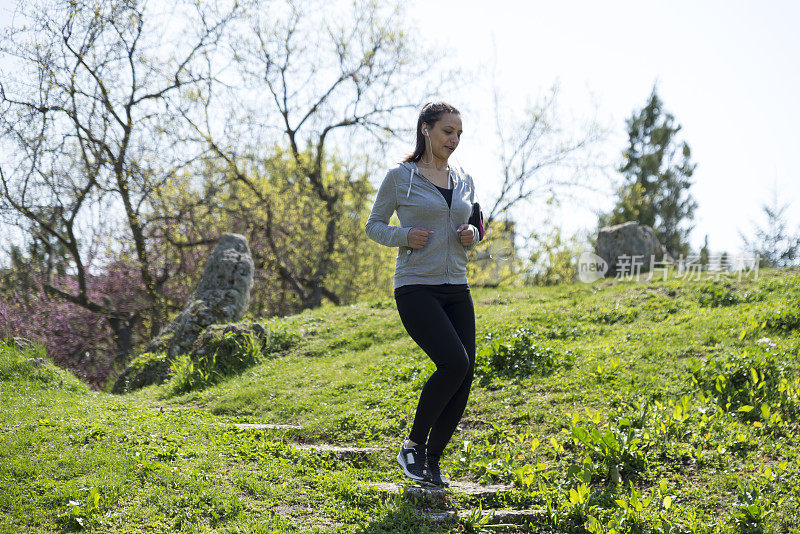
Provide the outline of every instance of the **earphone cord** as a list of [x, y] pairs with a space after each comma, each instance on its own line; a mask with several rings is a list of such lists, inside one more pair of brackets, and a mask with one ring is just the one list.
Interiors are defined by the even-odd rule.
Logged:
[[[431, 161], [425, 162], [424, 160], [423, 163], [427, 164], [431, 164], [432, 162], [432, 147], [430, 144], [430, 140], [428, 135], [425, 135], [425, 137], [430, 147], [429, 150], [431, 158]], [[426, 132], [427, 134], [427, 129]]]
[[[430, 161], [426, 161], [422, 160], [421, 161], [427, 165], [430, 165], [432, 162], [432, 147], [427, 130], [426, 128], [425, 130], [425, 136], [427, 141], [430, 148], [429, 151], [431, 156]], [[450, 176], [449, 178], [450, 171], [450, 167], [448, 164], [448, 189], [450, 185]]]

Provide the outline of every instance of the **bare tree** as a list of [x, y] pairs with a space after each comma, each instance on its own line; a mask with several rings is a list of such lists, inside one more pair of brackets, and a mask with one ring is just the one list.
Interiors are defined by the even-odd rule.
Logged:
[[[354, 171], [357, 165], [369, 165], [366, 153], [379, 151], [382, 144], [405, 130], [397, 125], [409, 125], [408, 114], [454, 77], [454, 73], [437, 69], [437, 61], [421, 63], [416, 58], [436, 56], [424, 52], [412, 35], [397, 27], [404, 5], [399, 1], [354, 0], [347, 8], [334, 9], [329, 2], [287, 0], [282, 2], [254, 0], [247, 7], [246, 25], [231, 44], [231, 56], [236, 66], [236, 76], [217, 75], [217, 83], [199, 96], [203, 106], [185, 111], [199, 139], [227, 163], [236, 180], [256, 195], [267, 216], [249, 218], [250, 231], [258, 234], [265, 247], [252, 250], [257, 264], [277, 274], [298, 297], [303, 308], [320, 306], [323, 296], [338, 305], [341, 297], [328, 286], [344, 207], [343, 199], [349, 190], [364, 188], [353, 178], [364, 174]], [[305, 185], [295, 193], [320, 206], [325, 215], [321, 247], [316, 249], [311, 262], [301, 259], [309, 244], [293, 240], [282, 214], [273, 212], [274, 200], [263, 186], [263, 161], [276, 145], [284, 148], [295, 165], [294, 180]], [[221, 123], [214, 112], [213, 99], [240, 101], [239, 114]], [[342, 155], [336, 160], [340, 168], [335, 178], [326, 177], [325, 169], [332, 147]], [[440, 73], [424, 85], [420, 70]], [[240, 88], [224, 80], [240, 80]]]
[[[0, 83], [0, 141], [10, 156], [0, 163], [3, 207], [17, 218], [36, 225], [68, 249], [79, 288], [77, 296], [48, 283], [46, 291], [107, 317], [119, 339], [130, 340], [129, 332], [142, 310], [116, 311], [109, 301], [98, 303], [87, 295], [85, 253], [87, 233], [79, 230], [81, 224], [91, 227], [90, 210], [99, 220], [120, 218], [132, 243], [149, 300], [151, 335], [157, 333], [166, 318], [160, 288], [170, 275], [169, 265], [157, 265], [158, 256], [148, 244], [148, 214], [153, 194], [194, 158], [190, 156], [166, 157], [159, 138], [172, 127], [168, 112], [169, 99], [183, 88], [202, 81], [193, 68], [195, 61], [219, 40], [222, 30], [239, 8], [235, 2], [221, 15], [199, 3], [172, 5], [173, 13], [152, 13], [146, 2], [138, 0], [74, 0], [68, 3], [55, 1], [20, 2], [17, 12], [23, 22], [4, 33], [0, 46], [0, 52], [14, 59], [21, 68], [16, 76], [4, 75]], [[181, 37], [169, 32], [171, 16], [188, 19], [194, 35]], [[131, 348], [120, 346], [122, 360]], [[171, 49], [174, 55], [167, 60], [160, 59]]]
[[502, 180], [499, 193], [491, 206], [486, 210], [487, 226], [495, 219], [508, 212], [517, 204], [555, 196], [576, 202], [580, 201], [574, 190], [598, 192], [603, 190], [586, 179], [588, 173], [606, 170], [591, 151], [606, 135], [606, 131], [594, 122], [585, 125], [581, 131], [572, 134], [561, 123], [557, 108], [558, 84], [554, 84], [548, 93], [534, 105], [524, 110], [521, 117], [513, 121], [504, 118], [509, 112], [502, 107], [496, 88], [494, 98], [495, 122], [500, 149], [499, 154]]
[[[499, 248], [490, 245], [475, 252], [475, 260], [480, 264], [492, 264], [499, 259], [512, 262], [508, 266], [516, 265], [515, 235], [495, 236], [489, 229], [494, 222], [502, 223], [494, 229], [504, 235], [517, 226], [513, 221], [512, 211], [516, 206], [570, 202], [577, 204], [583, 202], [578, 192], [604, 192], [592, 178], [609, 172], [609, 168], [595, 152], [607, 134], [607, 129], [598, 124], [596, 120], [590, 120], [581, 125], [571, 124], [567, 127], [558, 109], [558, 83], [554, 84], [547, 94], [521, 112], [513, 112], [505, 107], [495, 83], [494, 88], [494, 116], [499, 149], [498, 158], [500, 165], [499, 191], [493, 201], [482, 206], [486, 219], [485, 224], [489, 235], [502, 241]], [[485, 285], [496, 286], [520, 274], [515, 268], [509, 268], [501, 274], [493, 271], [493, 277]]]

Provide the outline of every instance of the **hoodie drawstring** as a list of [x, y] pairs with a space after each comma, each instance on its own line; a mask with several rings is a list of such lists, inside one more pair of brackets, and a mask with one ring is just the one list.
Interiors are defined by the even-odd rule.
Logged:
[[[461, 180], [461, 176], [460, 174], [461, 170], [458, 171], [451, 169], [448, 172], [448, 178], [452, 173], [453, 183], [453, 188], [455, 188], [455, 178]], [[413, 163], [410, 166], [411, 171], [409, 183], [409, 187], [407, 193], [407, 198], [409, 197], [415, 171], [415, 167]]]

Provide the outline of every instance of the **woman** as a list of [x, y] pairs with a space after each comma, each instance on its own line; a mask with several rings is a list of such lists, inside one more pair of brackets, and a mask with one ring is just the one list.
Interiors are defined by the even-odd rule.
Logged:
[[[475, 354], [475, 321], [473, 304], [466, 275], [467, 251], [475, 246], [479, 239], [478, 228], [467, 223], [475, 197], [474, 184], [470, 175], [448, 165], [448, 159], [459, 144], [462, 128], [459, 110], [443, 102], [425, 104], [417, 121], [415, 150], [388, 172], [380, 186], [365, 228], [367, 237], [383, 245], [398, 247], [394, 279], [394, 294], [401, 321], [411, 337], [435, 363], [436, 369], [422, 389], [409, 437], [401, 445], [397, 459], [407, 476], [415, 480], [446, 486], [450, 483], [440, 474], [439, 458], [453, 434], [466, 406], [473, 377]], [[396, 210], [402, 227], [389, 226], [388, 222]]]

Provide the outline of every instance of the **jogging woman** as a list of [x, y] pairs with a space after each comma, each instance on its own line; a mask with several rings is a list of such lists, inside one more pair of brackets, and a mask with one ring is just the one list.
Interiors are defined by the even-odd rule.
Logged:
[[[475, 197], [474, 184], [470, 175], [448, 164], [448, 159], [458, 146], [463, 131], [459, 111], [447, 103], [437, 102], [424, 105], [417, 121], [415, 150], [388, 172], [380, 186], [365, 228], [367, 237], [385, 246], [398, 247], [394, 279], [394, 295], [399, 316], [409, 335], [434, 363], [436, 368], [422, 389], [409, 437], [401, 444], [397, 459], [405, 474], [415, 480], [446, 486], [450, 483], [441, 475], [439, 461], [463, 414], [472, 384], [475, 358], [475, 320], [473, 303], [466, 275], [467, 251], [475, 246], [479, 239], [478, 229], [468, 223]], [[396, 210], [401, 226], [389, 226], [388, 222]]]

